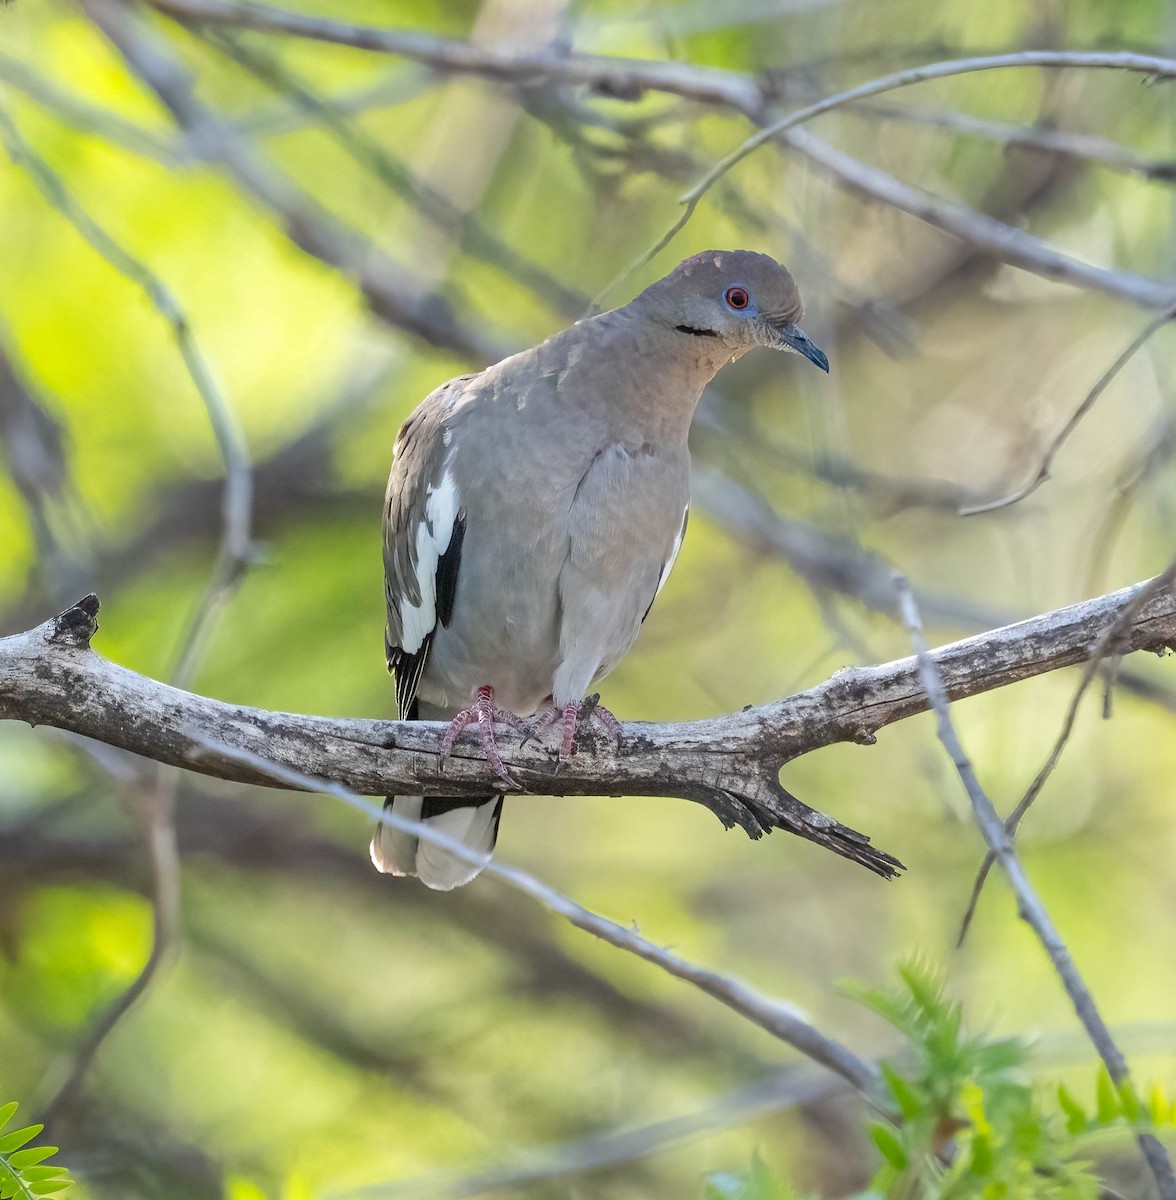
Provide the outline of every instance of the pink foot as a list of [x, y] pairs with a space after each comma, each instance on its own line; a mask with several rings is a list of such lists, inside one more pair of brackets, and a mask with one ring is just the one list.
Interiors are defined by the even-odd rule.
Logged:
[[569, 703], [561, 708], [550, 710], [537, 719], [536, 726], [544, 727], [558, 723], [563, 728], [558, 760], [565, 763], [570, 761], [574, 753], [576, 732], [582, 723], [593, 722], [603, 726], [604, 730], [616, 740], [621, 736], [622, 725], [613, 714], [599, 703], [600, 698], [598, 692], [580, 702]]
[[524, 727], [524, 722], [515, 714], [497, 707], [493, 700], [494, 693], [492, 686], [486, 685], [478, 688], [474, 703], [457, 714], [451, 721], [443, 737], [441, 750], [443, 756], [448, 756], [461, 733], [471, 724], [477, 724], [480, 743], [485, 757], [500, 779], [511, 787], [517, 788], [521, 786], [508, 772], [498, 749], [493, 727], [497, 722], [518, 730]]

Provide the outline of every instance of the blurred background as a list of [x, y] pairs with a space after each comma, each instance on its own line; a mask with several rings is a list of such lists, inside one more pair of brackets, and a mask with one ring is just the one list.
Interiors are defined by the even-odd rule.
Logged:
[[[480, 78], [355, 48], [103, 3], [10, 0], [0, 18], [0, 588], [0, 635], [27, 629], [93, 589], [103, 600], [96, 649], [118, 663], [233, 703], [362, 718], [395, 715], [382, 649], [380, 504], [397, 426], [432, 387], [632, 295], [690, 253], [711, 247], [760, 249], [789, 264], [806, 300], [805, 328], [834, 364], [827, 378], [799, 358], [756, 353], [725, 372], [704, 398], [695, 427], [696, 500], [684, 551], [634, 650], [602, 689], [620, 718], [666, 720], [714, 715], [812, 686], [841, 666], [904, 657], [910, 645], [878, 584], [895, 565], [912, 579], [932, 642], [946, 641], [1151, 577], [1173, 556], [1173, 332], [1162, 328], [1131, 358], [1055, 456], [1048, 481], [1017, 504], [961, 516], [1032, 481], [1053, 438], [1155, 311], [1126, 297], [1136, 279], [1176, 276], [1176, 86], [1123, 71], [1004, 69], [922, 84], [830, 114], [755, 152], [719, 180], [669, 246], [631, 270], [681, 213], [680, 195], [755, 129], [747, 116], [685, 94], [580, 86], [532, 73]], [[864, 1183], [877, 1157], [860, 1136], [862, 1106], [769, 1036], [685, 985], [580, 933], [489, 878], [448, 896], [373, 873], [367, 821], [332, 801], [181, 778], [173, 785], [177, 872], [167, 870], [172, 784], [124, 756], [12, 723], [0, 725], [0, 1095], [42, 1114], [87, 1197], [312, 1197], [399, 1179], [403, 1196], [440, 1194], [432, 1174], [498, 1168], [525, 1151], [703, 1112], [702, 1126], [631, 1162], [506, 1188], [523, 1196], [701, 1196], [706, 1175], [762, 1159], [816, 1195], [839, 1196]], [[992, 879], [964, 948], [953, 948], [983, 844], [927, 717], [885, 729], [874, 747], [836, 746], [787, 766], [785, 785], [902, 859], [909, 872], [892, 884], [783, 833], [755, 844], [680, 799], [511, 799], [498, 855], [660, 944], [795, 1004], [865, 1057], [892, 1050], [895, 1034], [838, 990], [844, 978], [886, 984], [900, 955], [919, 952], [941, 967], [975, 1025], [1038, 1036], [1054, 1077], [1090, 1079], [1090, 1058], [1068, 1002], [1000, 879]], [[1030, 48], [1176, 50], [1176, 11], [1159, 0], [645, 0], [299, 0], [300, 12], [518, 50], [547, 47], [717, 68], [764, 82], [775, 114], [908, 65]], [[1065, 755], [1019, 835], [1026, 863], [1141, 1079], [1175, 1084], [1176, 772], [1171, 665], [1126, 660], [1110, 715], [1092, 687]], [[956, 705], [960, 733], [997, 808], [1008, 812], [1046, 759], [1078, 680], [1066, 671]], [[1121, 294], [1044, 279], [887, 203], [892, 180], [1108, 269]], [[252, 521], [223, 536], [224, 455], [239, 440], [252, 463]], [[95, 1025], [141, 973], [169, 904], [177, 927], [140, 997], [98, 1046]], [[767, 1111], [728, 1112], [715, 1099], [785, 1067], [798, 1091]]]

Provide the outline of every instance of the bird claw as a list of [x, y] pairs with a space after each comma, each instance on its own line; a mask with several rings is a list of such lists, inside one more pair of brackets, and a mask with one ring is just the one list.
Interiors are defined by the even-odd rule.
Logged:
[[442, 757], [448, 757], [461, 733], [469, 726], [476, 723], [480, 743], [485, 759], [494, 770], [499, 780], [511, 788], [520, 789], [520, 785], [508, 771], [498, 749], [494, 728], [495, 724], [503, 724], [516, 730], [525, 729], [525, 722], [515, 714], [495, 706], [493, 698], [493, 688], [487, 685], [478, 688], [475, 701], [469, 707], [459, 712], [450, 722], [442, 739], [441, 750]]
[[603, 726], [606, 733], [619, 742], [622, 730], [621, 724], [611, 711], [601, 705], [598, 692], [583, 700], [549, 710], [535, 721], [533, 730], [558, 723], [562, 726], [562, 734], [558, 759], [561, 764], [569, 762], [574, 755], [576, 734], [583, 723], [594, 722]]

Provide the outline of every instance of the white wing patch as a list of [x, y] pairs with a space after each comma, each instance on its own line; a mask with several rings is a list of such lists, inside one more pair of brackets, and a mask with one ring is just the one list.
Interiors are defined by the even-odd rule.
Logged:
[[446, 467], [439, 485], [428, 487], [424, 518], [416, 531], [415, 550], [415, 574], [421, 600], [416, 606], [402, 597], [398, 603], [402, 632], [400, 648], [407, 654], [416, 654], [436, 625], [436, 576], [439, 560], [448, 550], [460, 507], [458, 490], [450, 469]]
[[675, 540], [669, 556], [662, 569], [654, 599], [659, 595], [670, 575], [682, 545], [686, 529], [689, 512], [689, 503], [684, 510], [682, 524]]

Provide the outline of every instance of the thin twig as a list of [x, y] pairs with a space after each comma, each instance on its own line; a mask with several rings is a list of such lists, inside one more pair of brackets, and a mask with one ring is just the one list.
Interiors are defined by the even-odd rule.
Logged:
[[84, 507], [71, 476], [67, 431], [61, 420], [44, 404], [22, 369], [14, 362], [7, 331], [0, 328], [0, 458], [27, 512], [36, 550], [35, 568], [28, 579], [32, 590], [54, 596], [54, 602], [64, 602], [68, 595], [77, 593], [86, 581], [89, 541], [77, 526]]
[[1071, 130], [980, 118], [958, 110], [917, 107], [904, 104], [866, 102], [849, 106], [844, 111], [849, 115], [878, 118], [937, 127], [968, 137], [996, 142], [1006, 146], [1015, 146], [1093, 163], [1114, 170], [1141, 175], [1146, 178], [1171, 182], [1176, 181], [1176, 160], [1153, 158], [1108, 139]]
[[1011, 505], [1028, 496], [1050, 478], [1050, 469], [1057, 453], [1123, 368], [1159, 329], [1176, 317], [1176, 304], [1172, 304], [1146, 324], [1140, 332], [1102, 375], [1049, 444], [1040, 461], [1034, 477], [1020, 488], [1004, 496], [984, 503], [961, 507], [958, 511], [963, 517], [991, 512]]
[[357, 232], [322, 210], [308, 195], [242, 139], [233, 126], [195, 99], [193, 80], [162, 41], [120, 0], [82, 0], [83, 10], [123, 57], [129, 71], [159, 98], [189, 137], [188, 147], [206, 161], [222, 164], [240, 189], [273, 213], [289, 238], [302, 250], [354, 279], [375, 315], [433, 345], [482, 363], [497, 361], [506, 349], [481, 333], [459, 325], [443, 298], [415, 293], [410, 276]]
[[0, 81], [21, 92], [65, 124], [84, 133], [99, 137], [109, 143], [172, 167], [181, 166], [185, 156], [173, 146], [150, 130], [68, 92], [24, 63], [7, 55], [0, 54]]
[[[862, 549], [851, 540], [776, 511], [763, 494], [717, 470], [696, 466], [691, 473], [691, 490], [694, 501], [735, 539], [760, 552], [783, 558], [794, 572], [816, 593], [837, 593], [851, 597], [870, 610], [890, 613], [893, 609], [892, 568], [883, 557]], [[921, 589], [917, 592], [921, 607], [939, 621], [948, 622], [957, 627], [985, 629], [1009, 622], [1010, 615], [966, 597], [946, 595]]]
[[497, 878], [593, 936], [651, 963], [700, 990], [842, 1078], [863, 1093], [872, 1094], [879, 1078], [876, 1068], [855, 1056], [850, 1050], [818, 1031], [791, 1005], [768, 998], [740, 980], [709, 970], [669, 952], [635, 931], [588, 910], [525, 871], [486, 857], [427, 823], [405, 818], [331, 781], [308, 776], [238, 747], [198, 737], [195, 756], [208, 755], [234, 762], [285, 786], [328, 794], [386, 826], [406, 832], [458, 857], [461, 861], [481, 866], [486, 875]]
[[192, 332], [185, 311], [170, 288], [154, 272], [119, 243], [87, 213], [48, 164], [23, 138], [6, 109], [0, 106], [0, 138], [13, 162], [25, 170], [50, 205], [70, 222], [91, 247], [117, 271], [140, 288], [169, 327], [194, 386], [203, 403], [220, 452], [225, 472], [221, 555], [232, 564], [248, 563], [250, 553], [250, 518], [252, 491], [248, 453], [235, 411], [219, 387], [214, 374]]
[[816, 117], [865, 99], [927, 81], [995, 69], [1026, 68], [1073, 68], [1126, 70], [1158, 79], [1176, 78], [1176, 59], [1121, 51], [1103, 52], [1027, 50], [1005, 54], [982, 56], [938, 62], [889, 74], [826, 97], [766, 125], [718, 163], [685, 194], [683, 203], [696, 203], [723, 175], [762, 145]]
[[[190, 617], [171, 677], [178, 687], [188, 686], [217, 618], [247, 569], [252, 555], [251, 531], [253, 482], [247, 447], [234, 409], [219, 386], [212, 369], [196, 341], [182, 306], [163, 280], [112, 237], [74, 198], [61, 179], [22, 137], [6, 111], [0, 108], [0, 135], [11, 158], [28, 173], [47, 200], [108, 263], [143, 291], [169, 326], [187, 371], [201, 398], [221, 454], [225, 472], [220, 543], [210, 578]], [[85, 1076], [105, 1039], [147, 990], [174, 943], [178, 925], [179, 891], [179, 860], [173, 817], [177, 770], [159, 765], [137, 791], [152, 878], [153, 937], [149, 956], [133, 983], [110, 1005], [71, 1054], [64, 1079], [45, 1108], [48, 1116], [59, 1117], [76, 1102]]]
[[996, 219], [963, 204], [946, 199], [900, 181], [885, 172], [847, 154], [805, 130], [789, 130], [778, 135], [783, 142], [844, 185], [872, 199], [882, 201], [956, 237], [996, 259], [1053, 280], [1099, 292], [1144, 307], [1165, 309], [1161, 322], [1169, 319], [1176, 302], [1176, 283], [1158, 280], [1126, 271], [1095, 266], [1068, 255], [1022, 229]]
[[[938, 62], [886, 75], [827, 97], [776, 120], [768, 120], [774, 97], [771, 87], [740, 73], [668, 62], [618, 59], [550, 51], [512, 51], [400, 30], [375, 29], [232, 0], [152, 0], [156, 7], [180, 18], [315, 39], [408, 58], [448, 71], [474, 73], [519, 84], [548, 80], [586, 84], [610, 95], [635, 98], [648, 89], [724, 105], [756, 121], [768, 123], [712, 168], [682, 196], [683, 212], [661, 238], [609, 283], [596, 304], [623, 279], [657, 255], [689, 221], [702, 197], [730, 170], [759, 147], [824, 114], [865, 99], [922, 82], [993, 69], [1026, 68], [1122, 69], [1157, 79], [1176, 78], [1176, 59], [1123, 51], [1027, 51]], [[1055, 251], [1029, 235], [970, 210], [938, 201], [931, 206], [951, 228], [972, 227], [989, 251], [1027, 269], [1085, 287], [1092, 287], [1145, 307], [1166, 308], [1176, 299], [1176, 286], [1129, 272], [1095, 268]], [[862, 165], [829, 147], [822, 164], [841, 173], [859, 174]], [[921, 215], [931, 198], [913, 188], [905, 192], [907, 205]]]
[[[1055, 768], [1071, 735], [1080, 704], [1088, 688], [1108, 656], [1116, 654], [1118, 643], [1140, 609], [1152, 598], [1171, 586], [1176, 577], [1176, 560], [1163, 573], [1149, 582], [1121, 612], [1093, 646], [1090, 657], [1084, 666], [1080, 680], [1067, 708], [1060, 731], [1046, 760], [1028, 789], [1003, 825], [1009, 838], [1013, 839], [1021, 821], [1035, 801]], [[957, 939], [957, 947], [962, 945], [965, 940], [985, 883], [995, 861], [995, 852], [989, 849], [977, 874]]]
[[525, 1188], [533, 1184], [645, 1159], [691, 1138], [740, 1125], [794, 1106], [818, 1102], [845, 1090], [843, 1085], [827, 1078], [786, 1071], [743, 1086], [711, 1101], [702, 1110], [637, 1128], [613, 1130], [519, 1156], [515, 1161], [462, 1175], [430, 1174], [389, 1183], [368, 1186], [339, 1194], [336, 1200], [463, 1200], [495, 1192]]
[[[379, 30], [228, 0], [154, 0], [155, 6], [182, 19], [284, 33], [398, 55], [444, 70], [480, 74], [518, 84], [556, 78], [565, 83], [587, 83], [609, 94], [633, 97], [648, 88], [726, 106], [756, 121], [768, 121], [774, 97], [770, 87], [739, 73], [666, 62], [616, 59], [542, 51], [511, 51], [399, 30]], [[1176, 285], [1128, 272], [1093, 267], [1054, 250], [1028, 234], [959, 205], [952, 205], [900, 184], [829, 147], [813, 146], [805, 151], [843, 176], [872, 181], [895, 197], [889, 201], [931, 219], [1010, 262], [1049, 277], [1092, 288], [1145, 307], [1166, 308], [1176, 300]], [[986, 70], [1034, 67], [1119, 69], [1162, 79], [1176, 77], [1175, 59], [1129, 52], [1023, 51], [929, 64], [884, 76], [825, 98], [768, 124], [715, 166], [682, 197], [684, 212], [664, 236], [609, 284], [602, 296], [663, 249], [689, 220], [700, 200], [729, 170], [758, 147], [823, 114], [852, 103], [921, 82]], [[125, 29], [115, 31], [107, 10], [112, 0], [86, 0], [92, 13], [106, 23], [108, 35], [122, 40], [124, 54], [129, 50]], [[160, 95], [179, 116], [178, 101], [192, 115], [193, 104], [171, 84]], [[135, 66], [141, 75], [152, 63], [140, 53]], [[159, 91], [160, 77], [150, 80]]]
[[89, 1029], [81, 1042], [70, 1050], [59, 1082], [49, 1082], [50, 1097], [41, 1109], [41, 1121], [49, 1126], [70, 1112], [79, 1100], [83, 1082], [101, 1047], [120, 1022], [145, 993], [174, 946], [179, 929], [179, 890], [180, 864], [174, 824], [174, 795], [177, 772], [173, 769], [151, 771], [151, 779], [137, 788], [147, 846], [147, 858], [150, 868], [150, 898], [153, 920], [151, 945], [148, 957], [130, 985], [121, 992]]
[[[436, 74], [424, 67], [396, 67], [383, 77], [340, 93], [332, 93], [327, 102], [339, 117], [353, 118], [366, 113], [407, 103], [437, 85]], [[233, 123], [239, 135], [252, 138], [267, 138], [297, 132], [318, 121], [319, 117], [301, 104], [286, 99], [281, 101], [264, 102], [234, 118]]]
[[[1060, 979], [1085, 1030], [1117, 1087], [1131, 1085], [1126, 1061], [1115, 1042], [1050, 915], [1025, 874], [1009, 836], [992, 803], [984, 791], [954, 729], [945, 688], [934, 659], [927, 647], [917, 607], [906, 580], [896, 575], [899, 609], [916, 651], [920, 679], [936, 716], [937, 734], [958, 773], [970, 799], [975, 819], [989, 848], [1004, 871], [1017, 900], [1019, 916], [1032, 928]], [[1176, 1200], [1176, 1180], [1166, 1150], [1154, 1135], [1140, 1132], [1136, 1138], [1155, 1180], [1161, 1200]]]
[[733, 71], [675, 63], [577, 54], [551, 48], [521, 50], [488, 46], [411, 30], [374, 28], [260, 5], [222, 0], [151, 0], [154, 8], [185, 20], [288, 35], [407, 58], [446, 73], [472, 74], [520, 85], [533, 85], [549, 81], [587, 85], [609, 95], [632, 99], [646, 89], [734, 107], [757, 103], [761, 88], [754, 80]]
[[[1105, 586], [1105, 578], [1117, 543], [1142, 487], [1171, 462], [1176, 451], [1176, 412], [1165, 408], [1138, 440], [1139, 451], [1117, 475], [1106, 510], [1097, 520], [1093, 531], [1087, 540], [1090, 547], [1088, 566], [1085, 575], [1085, 590], [1097, 591]], [[1162, 519], [1161, 527], [1167, 528], [1171, 522]]]
[[562, 315], [577, 318], [588, 301], [584, 295], [560, 282], [540, 265], [487, 229], [475, 216], [461, 211], [441, 192], [420, 179], [403, 162], [393, 157], [331, 100], [318, 95], [275, 56], [262, 53], [231, 33], [206, 31], [194, 25], [196, 35], [323, 124], [350, 157], [397, 196], [409, 202], [425, 221], [457, 240], [468, 253], [487, 262], [519, 281]]
[[[369, 27], [236, 0], [150, 0], [155, 8], [191, 20], [316, 40], [410, 59], [450, 73], [470, 73], [520, 84], [554, 80], [567, 84], [583, 84], [622, 98], [634, 98], [646, 89], [748, 111], [772, 99], [773, 85], [734, 71], [663, 61], [650, 61], [562, 52], [555, 49], [523, 50], [486, 46], [409, 30]], [[884, 76], [800, 110], [756, 135], [698, 186], [705, 192], [724, 171], [782, 130], [848, 103], [927, 80], [991, 69], [1021, 67], [1072, 67], [1128, 70], [1163, 79], [1176, 77], [1175, 59], [1123, 51], [1048, 51], [1030, 50], [934, 63]]]
[[[1157, 79], [1176, 78], [1176, 60], [1126, 52], [1021, 51], [1013, 53], [944, 61], [888, 74], [817, 101], [776, 120], [769, 120], [767, 99], [740, 110], [751, 119], [761, 122], [763, 127], [717, 163], [680, 198], [684, 210], [653, 246], [634, 259], [606, 288], [601, 295], [606, 295], [630, 274], [650, 262], [684, 228], [709, 190], [756, 149], [821, 115], [872, 97], [929, 80], [951, 77], [985, 70], [1034, 67], [1060, 68], [1117, 69], [1141, 73]], [[1146, 307], [1165, 307], [1172, 302], [1176, 288], [1130, 272], [1114, 272], [1123, 298]], [[1051, 251], [1053, 271], [1064, 267], [1059, 259], [1082, 268], [1083, 264]], [[1081, 277], [1070, 280], [1088, 286], [1087, 281]], [[1021, 237], [1022, 249], [1027, 245]]]

